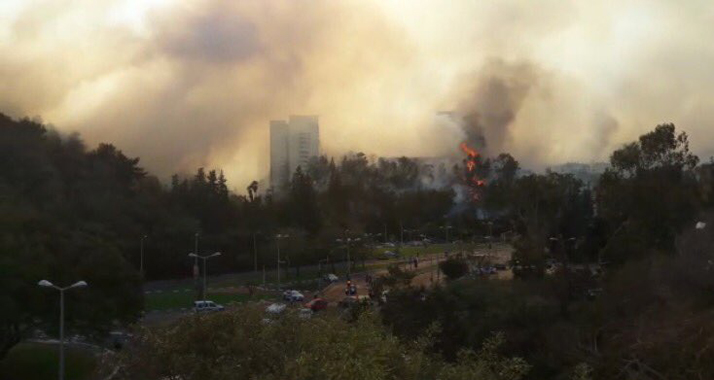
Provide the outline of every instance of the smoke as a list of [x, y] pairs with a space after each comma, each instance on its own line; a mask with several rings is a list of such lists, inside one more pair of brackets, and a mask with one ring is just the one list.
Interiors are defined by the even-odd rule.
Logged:
[[532, 87], [537, 84], [538, 76], [534, 67], [528, 63], [511, 64], [500, 60], [492, 60], [479, 72], [475, 87], [470, 95], [460, 104], [458, 111], [462, 116], [462, 127], [465, 133], [466, 139], [470, 146], [478, 147], [487, 154], [496, 155], [504, 150], [504, 144], [510, 137], [510, 127], [516, 119], [525, 99]]
[[[0, 61], [0, 111], [17, 117], [36, 114], [63, 129], [79, 131], [90, 144], [106, 141], [117, 145], [128, 154], [140, 156], [143, 165], [165, 177], [174, 172], [192, 171], [199, 166], [223, 167], [232, 184], [263, 178], [267, 173], [268, 121], [294, 114], [329, 114], [323, 119], [334, 125], [342, 124], [354, 130], [364, 112], [359, 105], [352, 103], [366, 89], [364, 104], [373, 90], [372, 86], [384, 78], [397, 78], [393, 74], [402, 63], [407, 49], [377, 9], [361, 2], [305, 1], [275, 1], [257, 2], [222, 0], [203, 0], [184, 5], [174, 2], [146, 13], [141, 28], [123, 24], [109, 26], [105, 23], [113, 17], [112, 6], [127, 3], [116, 0], [104, 7], [95, 7], [93, 0], [79, 0], [54, 7], [53, 0], [20, 9], [6, 32], [12, 37], [0, 46], [0, 54], [10, 58]], [[329, 140], [336, 134], [327, 132], [322, 134]], [[70, 25], [80, 19], [80, 25]]]
[[89, 145], [110, 141], [165, 178], [173, 172], [193, 171], [200, 166], [223, 168], [231, 184], [249, 183], [268, 174], [268, 122], [295, 114], [319, 114], [323, 152], [331, 156], [354, 150], [382, 156], [459, 156], [458, 144], [465, 140], [493, 155], [504, 151], [512, 153], [526, 168], [535, 169], [566, 161], [605, 160], [612, 150], [663, 122], [672, 122], [689, 133], [693, 151], [705, 157], [714, 154], [714, 47], [703, 37], [714, 33], [709, 2], [624, 1], [619, 3], [506, 0], [497, 3], [464, 1], [328, 0], [202, 0], [187, 2], [176, 0], [3, 0], [0, 9], [0, 111], [15, 117], [38, 115], [64, 131], [79, 131]]

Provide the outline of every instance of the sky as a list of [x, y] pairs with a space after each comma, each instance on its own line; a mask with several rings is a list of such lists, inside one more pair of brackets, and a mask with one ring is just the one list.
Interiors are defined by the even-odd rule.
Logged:
[[[236, 188], [268, 176], [269, 121], [293, 114], [314, 114], [320, 116], [321, 146], [325, 154], [335, 156], [358, 151], [377, 156], [430, 156], [459, 155], [458, 143], [471, 138], [475, 129], [486, 138], [485, 154], [511, 153], [527, 168], [538, 169], [568, 161], [593, 162], [606, 160], [613, 150], [666, 121], [689, 133], [691, 147], [704, 161], [714, 154], [714, 69], [714, 3], [707, 1], [624, 0], [616, 2], [532, 0], [465, 1], [371, 0], [193, 0], [1, 0], [0, 15], [0, 111], [14, 117], [39, 117], [62, 132], [79, 132], [89, 146], [109, 141], [164, 179], [172, 173], [189, 173], [202, 166], [222, 169]], [[474, 117], [463, 123], [437, 115], [444, 110]]]

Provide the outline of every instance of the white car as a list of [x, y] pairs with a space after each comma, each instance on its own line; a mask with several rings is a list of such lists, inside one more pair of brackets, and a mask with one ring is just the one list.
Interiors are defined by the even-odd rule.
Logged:
[[283, 299], [287, 301], [294, 302], [300, 302], [304, 301], [304, 297], [305, 298], [303, 294], [296, 290], [288, 290], [283, 293]]
[[273, 303], [266, 308], [266, 312], [272, 314], [279, 314], [283, 312], [286, 308], [286, 305], [281, 303]]
[[396, 252], [390, 251], [386, 251], [382, 254], [386, 257], [389, 258], [395, 258], [399, 256]]
[[207, 312], [222, 311], [226, 308], [222, 305], [217, 304], [212, 301], [194, 301], [194, 311], [197, 312]]
[[309, 319], [312, 317], [313, 313], [313, 312], [311, 309], [307, 308], [303, 308], [298, 311], [298, 317], [301, 319]]
[[339, 277], [334, 274], [328, 274], [324, 276], [324, 279], [329, 282], [332, 283], [339, 281]]

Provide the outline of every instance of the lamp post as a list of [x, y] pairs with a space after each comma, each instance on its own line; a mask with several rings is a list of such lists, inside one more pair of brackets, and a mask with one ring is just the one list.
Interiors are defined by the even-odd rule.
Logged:
[[400, 245], [401, 247], [404, 243], [404, 230], [402, 222], [400, 220], [399, 226], [400, 224]]
[[198, 255], [195, 253], [189, 253], [188, 257], [194, 257], [196, 261], [196, 263], [199, 258], [203, 260], [203, 298], [204, 302], [206, 299], [207, 287], [206, 282], [207, 284], [206, 273], [207, 261], [209, 258], [216, 257], [221, 255], [221, 252], [215, 252], [212, 254], [204, 256]]
[[147, 235], [142, 235], [141, 239], [140, 240], [140, 274], [143, 279], [144, 275], [144, 239], [147, 238]]
[[65, 367], [64, 358], [64, 292], [69, 289], [88, 286], [85, 281], [79, 281], [69, 286], [65, 287], [59, 287], [46, 280], [42, 280], [38, 282], [38, 286], [54, 288], [60, 292], [60, 328], [59, 335], [60, 333], [59, 346], [59, 380], [64, 380], [64, 365]]
[[445, 225], [438, 228], [445, 230], [445, 235], [447, 245], [449, 242], [449, 229], [454, 228], [446, 223]]
[[347, 252], [348, 270], [348, 276], [347, 274], [348, 280], [351, 276], [351, 268], [352, 264], [350, 254], [350, 244], [353, 242], [357, 242], [361, 240], [360, 238], [348, 238], [350, 237], [343, 239], [337, 239], [336, 241], [340, 243], [345, 243], [346, 245]]
[[277, 274], [278, 290], [280, 290], [281, 286], [280, 266], [282, 262], [281, 263], [280, 254], [280, 240], [289, 237], [289, 235], [285, 234], [277, 234], [276, 237], [277, 259]]
[[253, 232], [253, 238], [254, 258], [254, 272], [257, 273], [258, 271], [258, 251], [257, 247], [256, 236], [257, 232]]
[[[196, 256], [194, 261], [193, 274], [195, 282], [197, 281], [198, 277], [198, 257]], [[195, 238], [195, 244], [193, 253], [197, 254], [198, 252], [198, 246], [199, 232], [196, 232], [194, 236]]]

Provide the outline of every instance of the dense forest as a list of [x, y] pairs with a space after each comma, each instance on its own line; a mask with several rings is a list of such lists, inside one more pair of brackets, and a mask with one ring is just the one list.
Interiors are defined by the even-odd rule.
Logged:
[[[197, 242], [199, 253], [219, 251], [215, 272], [252, 271], [257, 247], [259, 265], [274, 261], [274, 236], [286, 232], [292, 237], [283, 249], [292, 266], [311, 265], [327, 255], [343, 261], [342, 250], [335, 240], [347, 235], [363, 237], [363, 243], [414, 238], [423, 235], [439, 241], [449, 230], [453, 239], [474, 240], [489, 235], [512, 236], [516, 281], [505, 283], [459, 279], [432, 290], [397, 287], [379, 316], [391, 335], [384, 338], [389, 350], [397, 350], [390, 339], [415, 340], [428, 334], [429, 344], [420, 348], [458, 367], [464, 350], [478, 351], [495, 332], [502, 332], [499, 352], [508, 357], [523, 357], [529, 368], [512, 378], [568, 378], [576, 368], [602, 378], [714, 378], [712, 268], [713, 235], [702, 226], [714, 226], [714, 163], [702, 163], [689, 150], [687, 135], [670, 124], [662, 125], [612, 153], [609, 167], [596, 183], [587, 185], [570, 175], [553, 173], [520, 175], [519, 163], [508, 154], [476, 160], [477, 176], [485, 182], [474, 188], [464, 182], [466, 161], [439, 168], [413, 159], [371, 159], [359, 152], [338, 160], [318, 156], [305, 168], [297, 168], [285, 194], [275, 194], [252, 183], [246, 195], [234, 194], [221, 171], [200, 168], [192, 175], [175, 175], [165, 184], [109, 143], [88, 149], [78, 135], [63, 135], [29, 119], [15, 120], [0, 114], [0, 306], [0, 358], [34, 328], [52, 331], [57, 310], [53, 296], [35, 286], [42, 277], [63, 285], [81, 278], [93, 285], [84, 291], [67, 295], [79, 301], [66, 317], [71, 325], [90, 334], [104, 332], [114, 324], [135, 321], [141, 313], [143, 280], [190, 277], [192, 263], [187, 257]], [[598, 262], [606, 269], [596, 277], [566, 268], [546, 276], [549, 259], [572, 264]], [[138, 271], [141, 240], [145, 252], [144, 273]], [[597, 298], [587, 292], [598, 287]], [[386, 333], [373, 325], [374, 334]], [[356, 258], [368, 251], [356, 249]]]

